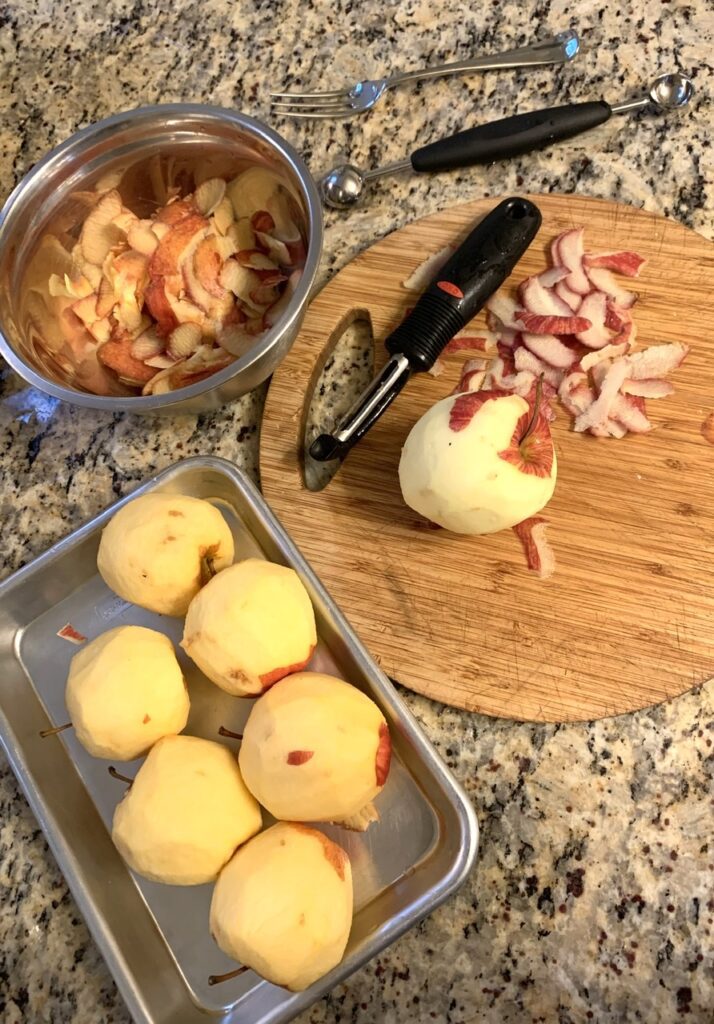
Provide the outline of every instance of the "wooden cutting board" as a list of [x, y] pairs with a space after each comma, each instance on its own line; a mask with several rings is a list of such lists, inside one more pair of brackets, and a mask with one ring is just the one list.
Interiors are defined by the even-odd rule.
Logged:
[[303, 484], [302, 457], [306, 411], [318, 376], [348, 322], [368, 315], [374, 328], [376, 367], [386, 360], [381, 340], [415, 300], [401, 283], [431, 252], [460, 240], [496, 200], [481, 200], [432, 215], [380, 240], [343, 269], [313, 300], [295, 345], [272, 379], [262, 426], [260, 466], [265, 496], [388, 676], [423, 694], [461, 708], [517, 719], [555, 721], [591, 719], [633, 710], [671, 698], [714, 675], [714, 445], [704, 438], [703, 423], [714, 410], [714, 245], [680, 224], [636, 209], [578, 196], [531, 196], [543, 212], [543, 228], [514, 273], [515, 282], [546, 267], [546, 248], [555, 234], [575, 225], [585, 225], [587, 250], [635, 249], [650, 261], [634, 284], [641, 297], [634, 310], [640, 345], [680, 340], [692, 345], [691, 355], [673, 377], [677, 392], [666, 400], [646, 402], [656, 429], [646, 435], [606, 440], [572, 433], [570, 417], [560, 408], [553, 430], [560, 468], [555, 494], [545, 513], [558, 567], [548, 582], [528, 571], [520, 545], [511, 530], [486, 537], [463, 537], [424, 528], [402, 501], [396, 472], [401, 448], [410, 427], [429, 406], [447, 395], [457, 381], [464, 354], [448, 356], [443, 376], [416, 376], [380, 422], [352, 452], [326, 490], [312, 493]]

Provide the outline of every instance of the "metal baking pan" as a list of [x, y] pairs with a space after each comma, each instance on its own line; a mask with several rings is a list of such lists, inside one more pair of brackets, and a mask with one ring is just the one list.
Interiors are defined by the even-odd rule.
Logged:
[[[231, 463], [217, 458], [197, 456], [174, 465], [62, 541], [0, 585], [0, 737], [11, 764], [128, 1007], [138, 1024], [205, 1024], [207, 1014], [218, 1024], [276, 1024], [290, 1020], [438, 906], [463, 882], [476, 856], [478, 829], [471, 805], [311, 570], [253, 486]], [[125, 788], [107, 774], [107, 763], [88, 756], [70, 731], [42, 740], [39, 730], [65, 721], [64, 688], [69, 662], [77, 648], [56, 634], [68, 622], [90, 639], [106, 629], [123, 623], [148, 625], [179, 641], [183, 622], [140, 610], [111, 594], [95, 570], [100, 531], [117, 508], [136, 495], [156, 490], [210, 499], [221, 510], [236, 536], [236, 559], [257, 555], [295, 568], [306, 585], [316, 611], [319, 643], [310, 667], [341, 676], [364, 690], [380, 705], [390, 725], [395, 752], [388, 782], [376, 802], [381, 820], [361, 835], [324, 826], [349, 851], [355, 883], [355, 915], [347, 952], [340, 966], [303, 993], [292, 994], [249, 973], [211, 988], [207, 977], [237, 966], [219, 951], [207, 931], [211, 886], [175, 887], [148, 882], [129, 872], [112, 843], [109, 832], [113, 811]], [[216, 739], [221, 723], [239, 732], [253, 702], [232, 697], [212, 685], [179, 653], [193, 701], [187, 732]], [[133, 776], [140, 761], [118, 766]]]

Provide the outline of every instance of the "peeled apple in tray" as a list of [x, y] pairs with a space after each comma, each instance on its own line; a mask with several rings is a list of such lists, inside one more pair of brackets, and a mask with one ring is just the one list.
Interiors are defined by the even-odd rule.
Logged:
[[209, 562], [212, 572], [218, 572], [232, 563], [234, 555], [233, 537], [228, 525], [218, 509], [206, 501], [191, 497], [161, 493], [142, 495], [129, 502], [114, 515], [102, 533], [98, 555], [98, 569], [106, 584], [122, 598], [143, 608], [166, 615], [181, 617], [186, 614], [189, 604], [205, 582], [204, 563]]
[[254, 970], [268, 981], [295, 991], [302, 991], [336, 966], [343, 957], [352, 923], [353, 893], [350, 861], [344, 850], [317, 830], [294, 823], [278, 823], [260, 834], [238, 850], [221, 872], [214, 890], [210, 912], [210, 930], [220, 949], [229, 956]]
[[191, 736], [175, 736], [162, 739], [152, 748], [130, 787], [115, 809], [111, 838], [132, 870], [151, 880], [176, 885], [202, 884], [214, 880], [235, 849], [260, 830], [262, 823], [260, 808], [244, 784], [234, 754], [220, 743]]
[[189, 607], [181, 646], [207, 677], [227, 692], [237, 696], [255, 696], [288, 674], [303, 669], [312, 656], [317, 640], [314, 613], [309, 596], [297, 573], [293, 569], [255, 558], [239, 562], [215, 576], [199, 593]]
[[166, 636], [148, 628], [136, 626], [121, 626], [103, 633], [77, 653], [71, 661], [66, 690], [66, 703], [78, 740], [95, 757], [131, 760], [145, 754], [161, 737], [181, 732], [186, 725], [190, 704], [185, 682], [171, 642]]
[[391, 741], [386, 721], [376, 704], [362, 692], [340, 679], [319, 673], [303, 672], [291, 676], [278, 683], [256, 702], [244, 727], [239, 762], [246, 784], [255, 797], [275, 818], [293, 821], [330, 821], [363, 831], [377, 815], [371, 804], [386, 782], [391, 758]]
[[436, 402], [417, 422], [409, 433], [401, 454], [399, 478], [404, 501], [414, 510], [445, 529], [462, 534], [487, 534], [511, 527], [534, 515], [544, 507], [552, 496], [556, 481], [557, 461], [548, 422], [537, 401], [531, 402], [517, 395], [491, 391], [468, 391]]

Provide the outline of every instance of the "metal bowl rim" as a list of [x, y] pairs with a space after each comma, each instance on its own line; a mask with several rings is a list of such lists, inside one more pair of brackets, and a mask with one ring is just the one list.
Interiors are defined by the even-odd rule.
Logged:
[[224, 369], [195, 384], [161, 395], [119, 397], [95, 395], [66, 387], [43, 376], [24, 360], [7, 341], [0, 329], [0, 354], [27, 383], [56, 398], [77, 405], [108, 411], [147, 412], [187, 402], [221, 386], [262, 358], [291, 327], [300, 315], [315, 279], [322, 253], [323, 227], [322, 209], [317, 186], [302, 157], [282, 136], [256, 118], [227, 108], [201, 104], [174, 103], [143, 106], [114, 114], [77, 131], [41, 158], [17, 184], [0, 210], [0, 249], [3, 245], [14, 209], [32, 188], [39, 177], [69, 154], [83, 149], [87, 141], [107, 130], [113, 130], [126, 123], [152, 122], [156, 116], [181, 118], [192, 117], [209, 121], [227, 121], [241, 128], [246, 128], [268, 143], [285, 157], [300, 183], [307, 206], [310, 235], [302, 276], [288, 308], [278, 322], [270, 328], [251, 351]]

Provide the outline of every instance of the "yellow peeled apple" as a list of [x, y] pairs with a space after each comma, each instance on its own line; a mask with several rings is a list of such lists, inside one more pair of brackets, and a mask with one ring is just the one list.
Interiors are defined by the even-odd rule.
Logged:
[[557, 461], [547, 419], [525, 399], [517, 395], [486, 391], [476, 391], [451, 396], [435, 404], [414, 425], [404, 444], [399, 465], [399, 480], [405, 503], [434, 523], [457, 534], [487, 534], [511, 527], [534, 515], [544, 507], [553, 495], [557, 472]]
[[205, 500], [179, 495], [156, 493], [141, 496], [128, 503], [114, 515], [102, 533], [98, 555], [98, 570], [107, 585], [123, 599], [154, 612], [180, 617], [186, 614], [189, 605], [205, 581], [204, 559], [215, 573], [232, 564], [235, 546], [230, 528], [217, 508]]
[[115, 811], [111, 835], [120, 853], [133, 870], [150, 880], [177, 885], [201, 884], [214, 880], [237, 847], [259, 831], [262, 823], [260, 808], [245, 786], [234, 755], [219, 743], [191, 736], [173, 736], [160, 740], [152, 749]]
[[388, 774], [391, 756], [391, 741], [386, 721], [376, 704], [362, 692], [339, 678], [303, 671], [278, 683], [255, 703], [244, 729], [238, 761], [246, 784], [255, 797], [275, 818], [293, 821], [324, 821], [343, 822], [362, 812], [382, 789]]
[[186, 725], [190, 704], [185, 682], [171, 642], [166, 636], [148, 628], [136, 626], [120, 626], [102, 634], [77, 653], [71, 662], [66, 691], [66, 702], [77, 737], [90, 754], [102, 758], [130, 760], [145, 754], [161, 737], [181, 732]]
[[288, 674], [304, 668], [311, 658], [317, 639], [314, 613], [309, 596], [297, 573], [292, 569], [252, 557], [237, 563], [213, 578], [192, 601], [186, 618], [182, 647], [207, 677], [227, 692], [239, 696], [255, 696]]
[[335, 967], [343, 957], [352, 922], [353, 894], [351, 868], [348, 856], [341, 847], [316, 830], [294, 823], [277, 823], [240, 848], [221, 872], [215, 887], [210, 910], [210, 928], [215, 941], [224, 953], [254, 970], [268, 981], [295, 991], [302, 991]]

